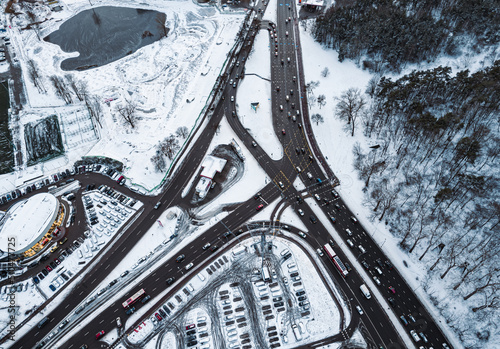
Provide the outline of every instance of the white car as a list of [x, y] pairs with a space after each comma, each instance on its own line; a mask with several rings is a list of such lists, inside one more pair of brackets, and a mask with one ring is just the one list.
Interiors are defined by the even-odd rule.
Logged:
[[298, 209], [298, 212], [300, 216], [304, 216], [304, 213], [302, 209]]
[[356, 305], [356, 308], [359, 314], [361, 315], [365, 314], [364, 313], [362, 309], [359, 305]]
[[319, 248], [316, 250], [319, 256], [322, 257], [324, 255], [320, 248]]
[[234, 102], [234, 96], [231, 96], [231, 102]]

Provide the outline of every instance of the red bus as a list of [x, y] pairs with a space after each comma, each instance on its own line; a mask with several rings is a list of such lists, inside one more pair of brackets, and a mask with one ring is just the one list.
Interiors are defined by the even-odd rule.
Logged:
[[333, 250], [331, 246], [327, 244], [323, 246], [323, 248], [334, 264], [337, 268], [341, 275], [345, 278], [348, 274], [348, 273], [347, 269], [343, 263]]
[[131, 297], [124, 302], [122, 304], [123, 307], [126, 308], [133, 304], [141, 298], [146, 294], [144, 289], [142, 289], [137, 292]]

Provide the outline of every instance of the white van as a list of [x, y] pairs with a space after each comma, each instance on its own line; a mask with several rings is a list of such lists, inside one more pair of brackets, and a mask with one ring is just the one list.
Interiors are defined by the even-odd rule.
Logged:
[[311, 173], [309, 172], [307, 172], [307, 176], [311, 181], [313, 178], [313, 177]]
[[362, 284], [360, 287], [361, 292], [362, 292], [366, 299], [371, 299], [371, 294], [368, 288], [365, 284]]

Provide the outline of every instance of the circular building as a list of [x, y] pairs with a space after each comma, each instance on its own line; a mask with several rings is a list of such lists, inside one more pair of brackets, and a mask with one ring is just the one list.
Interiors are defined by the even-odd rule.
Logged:
[[54, 232], [56, 232], [64, 217], [63, 208], [56, 197], [47, 193], [40, 193], [17, 203], [9, 208], [0, 219], [0, 259], [4, 259], [10, 255], [9, 259], [16, 259], [22, 256], [27, 257], [33, 256], [51, 241]]

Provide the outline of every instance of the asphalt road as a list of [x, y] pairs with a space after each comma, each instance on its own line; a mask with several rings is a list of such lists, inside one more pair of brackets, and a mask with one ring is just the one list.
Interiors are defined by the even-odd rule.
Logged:
[[[220, 100], [209, 123], [193, 146], [163, 194], [157, 198], [140, 198], [146, 203], [144, 212], [103, 257], [104, 262], [91, 266], [92, 271], [50, 315], [54, 319], [43, 329], [34, 328], [16, 342], [16, 348], [30, 348], [48, 333], [95, 288], [124, 257], [134, 247], [135, 243], [159, 217], [160, 212], [152, 209], [153, 204], [160, 200], [164, 208], [187, 203], [181, 199], [181, 192], [191, 177], [198, 169], [221, 118], [226, 115], [231, 125], [273, 181], [260, 191], [264, 202], [271, 202], [280, 197], [287, 199], [295, 209], [299, 204], [306, 214], [302, 218], [310, 233], [310, 238], [304, 240], [316, 248], [326, 243], [331, 237], [327, 230], [320, 222], [312, 224], [309, 218], [313, 213], [306, 203], [298, 204], [296, 200], [298, 193], [292, 184], [298, 174], [311, 193], [317, 193], [323, 198], [329, 197], [331, 202], [322, 206], [323, 211], [337, 218], [336, 228], [345, 239], [345, 227], [353, 232], [352, 240], [357, 245], [361, 245], [368, 251], [357, 258], [369, 263], [369, 272], [373, 274], [377, 259], [387, 259], [359, 223], [354, 223], [349, 219], [353, 215], [340, 199], [334, 200], [330, 192], [332, 187], [315, 160], [309, 160], [310, 151], [303, 129], [298, 125], [302, 123], [300, 113], [296, 121], [291, 120], [293, 113], [299, 110], [300, 100], [297, 72], [296, 46], [292, 23], [285, 23], [285, 19], [297, 17], [293, 10], [288, 10], [287, 3], [282, 1], [278, 5], [278, 18], [276, 30], [278, 47], [276, 58], [273, 50], [276, 45], [271, 44], [273, 122], [276, 134], [282, 140], [285, 156], [281, 161], [274, 161], [259, 147], [251, 147], [252, 138], [235, 117], [230, 116], [235, 104], [229, 99], [234, 93], [233, 87], [226, 86], [223, 92], [225, 98]], [[227, 243], [222, 236], [228, 229], [236, 230], [256, 214], [256, 201], [252, 197], [241, 204], [223, 220], [224, 225], [219, 223], [204, 233], [191, 245], [179, 251], [176, 255], [185, 253], [186, 259], [180, 266], [171, 259], [160, 266], [139, 285], [128, 291], [129, 295], [143, 286], [153, 298], [165, 288], [165, 279], [170, 276], [180, 277], [183, 271], [181, 267], [192, 261], [196, 266], [210, 260], [210, 253], [200, 248], [207, 242]], [[388, 348], [404, 347], [397, 333], [375, 299], [367, 300], [360, 295], [359, 286], [363, 282], [354, 269], [344, 281], [329, 261], [324, 261], [350, 301], [351, 308], [360, 303], [366, 315], [360, 316], [353, 312], [352, 320], [341, 333], [321, 341], [333, 341], [350, 336], [360, 320], [374, 342], [369, 344], [374, 346], [381, 344]], [[383, 269], [380, 290], [395, 299], [394, 311], [397, 315], [413, 313], [418, 322], [408, 327], [424, 331], [433, 347], [438, 348], [445, 339], [437, 326], [396, 270]], [[113, 328], [116, 315], [125, 316], [119, 299], [80, 331], [72, 334], [67, 347], [72, 348], [84, 342], [95, 347], [102, 347], [94, 338], [96, 332]], [[227, 80], [243, 73], [243, 57], [247, 57], [250, 46], [246, 45], [236, 60], [241, 63], [229, 65]], [[84, 185], [91, 182], [100, 183], [108, 181], [95, 173], [77, 177]], [[343, 261], [349, 260], [339, 249], [335, 249]], [[322, 178], [324, 183], [321, 187], [315, 184], [315, 178]], [[395, 286], [396, 294], [389, 293], [388, 286]], [[312, 182], [307, 176], [307, 172], [312, 173]], [[340, 210], [335, 209], [334, 203], [339, 203]], [[134, 192], [128, 196], [137, 197]], [[284, 183], [282, 189], [278, 182]], [[80, 206], [78, 215], [83, 211]], [[295, 167], [300, 167], [300, 174]]]

